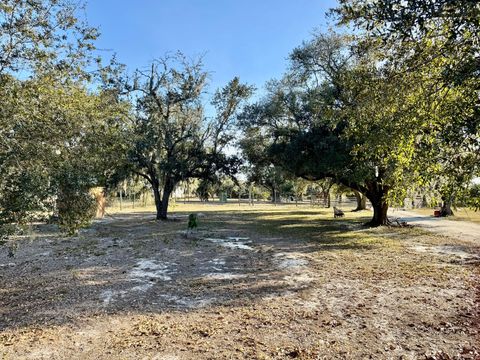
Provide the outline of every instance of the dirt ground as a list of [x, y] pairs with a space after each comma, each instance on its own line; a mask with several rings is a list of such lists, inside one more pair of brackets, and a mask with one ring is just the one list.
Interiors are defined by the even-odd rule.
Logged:
[[[346, 218], [334, 219], [331, 210], [289, 206], [187, 205], [175, 206], [173, 220], [157, 222], [150, 209], [114, 213], [72, 238], [61, 237], [54, 225], [36, 225], [30, 235], [17, 239], [15, 257], [9, 257], [5, 248], [0, 248], [0, 359], [387, 359], [480, 359], [480, 242], [431, 234], [421, 229], [399, 228], [365, 228], [361, 225], [371, 214], [346, 212]], [[187, 216], [193, 212], [199, 213], [199, 229], [191, 233], [186, 232]]]
[[448, 235], [468, 241], [477, 242], [480, 244], [480, 224], [472, 221], [458, 220], [457, 216], [445, 218], [443, 217], [433, 217], [433, 210], [426, 214], [423, 208], [421, 212], [415, 209], [415, 211], [397, 210], [392, 209], [388, 214], [393, 218], [397, 218], [402, 221], [406, 221], [407, 223], [434, 233], [441, 235]]

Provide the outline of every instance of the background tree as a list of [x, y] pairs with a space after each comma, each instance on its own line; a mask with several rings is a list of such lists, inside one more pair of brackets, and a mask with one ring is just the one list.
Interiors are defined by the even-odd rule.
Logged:
[[366, 210], [367, 200], [366, 196], [358, 191], [357, 190], [353, 190], [353, 193], [356, 199], [357, 205], [355, 209], [352, 211], [359, 211]]
[[179, 182], [194, 178], [214, 180], [219, 173], [231, 174], [237, 171], [239, 163], [237, 156], [226, 156], [224, 150], [233, 137], [233, 122], [238, 106], [251, 94], [251, 87], [241, 84], [237, 77], [223, 88], [215, 93], [212, 103], [216, 111], [216, 116], [210, 120], [206, 118], [202, 98], [202, 94], [206, 86], [207, 74], [203, 69], [201, 61], [188, 61], [181, 53], [175, 56], [155, 61], [148, 70], [138, 71], [132, 84], [127, 85], [127, 89], [136, 93], [136, 110], [129, 161], [132, 171], [145, 178], [152, 185], [157, 212], [157, 219], [166, 219], [170, 195]]
[[209, 180], [203, 179], [199, 181], [199, 183], [196, 190], [196, 193], [200, 200], [203, 201], [208, 202], [210, 198], [214, 196], [217, 190], [217, 188], [214, 183]]

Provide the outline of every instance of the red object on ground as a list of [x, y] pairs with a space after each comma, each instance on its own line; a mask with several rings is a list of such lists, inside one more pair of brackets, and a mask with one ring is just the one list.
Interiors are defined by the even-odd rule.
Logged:
[[441, 211], [439, 210], [434, 210], [434, 217], [440, 217], [441, 215]]

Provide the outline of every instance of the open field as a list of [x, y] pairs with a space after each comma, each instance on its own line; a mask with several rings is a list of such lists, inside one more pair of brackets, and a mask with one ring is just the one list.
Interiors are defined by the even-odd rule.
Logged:
[[[15, 257], [9, 258], [4, 248], [0, 255], [0, 359], [291, 359], [475, 359], [480, 357], [480, 243], [436, 235], [414, 228], [365, 228], [361, 225], [370, 218], [371, 212], [347, 213], [344, 219], [333, 219], [332, 210], [306, 207], [261, 205], [252, 207], [235, 204], [180, 204], [174, 208], [172, 221], [155, 222], [152, 208], [108, 210], [109, 216], [72, 238], [61, 237], [52, 225], [36, 225], [31, 235], [18, 239]], [[193, 233], [186, 233], [187, 215], [192, 212], [199, 212], [199, 229]]]

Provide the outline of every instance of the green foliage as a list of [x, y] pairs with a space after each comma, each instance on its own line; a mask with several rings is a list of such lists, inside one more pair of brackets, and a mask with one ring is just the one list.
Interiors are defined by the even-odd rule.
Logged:
[[73, 235], [81, 228], [89, 225], [95, 215], [97, 207], [95, 199], [91, 194], [86, 191], [71, 189], [68, 190], [59, 194], [57, 204], [60, 228], [64, 230], [69, 235]]
[[0, 75], [5, 73], [28, 72], [55, 68], [73, 74], [84, 73], [83, 68], [91, 52], [94, 48], [94, 42], [98, 35], [98, 31], [94, 28], [87, 25], [85, 21], [77, 16], [84, 5], [81, 1], [61, 0], [41, 0], [31, 1], [3, 0], [0, 4]]
[[60, 228], [64, 230], [69, 235], [73, 235], [81, 228], [87, 226], [96, 214], [97, 206], [95, 198], [89, 191], [92, 183], [91, 175], [82, 171], [82, 169], [72, 167], [69, 163], [57, 173], [59, 174], [53, 180], [57, 189], [56, 210], [58, 215]]
[[62, 208], [63, 223], [70, 232], [91, 216], [90, 199], [87, 195], [89, 188], [106, 182], [120, 162], [124, 144], [125, 116], [129, 104], [122, 103], [114, 93], [105, 89], [98, 89], [92, 81], [91, 64], [93, 45], [97, 32], [76, 15], [82, 4], [66, 0], [14, 1], [6, 0], [0, 6], [0, 26], [2, 33], [0, 39], [0, 95], [2, 102], [0, 109], [0, 226], [7, 227], [21, 225], [32, 220], [45, 218], [55, 213], [57, 198], [62, 199], [70, 208]]
[[198, 220], [197, 222], [198, 217], [197, 214], [193, 213], [189, 215], [188, 222], [188, 228], [189, 230], [193, 230], [197, 228], [198, 226]]
[[0, 228], [0, 246], [6, 244], [8, 239], [12, 236], [17, 234], [20, 233], [20, 228], [14, 224], [3, 224]]
[[[54, 210], [56, 195], [74, 184], [82, 183], [80, 190], [74, 187], [71, 191], [87, 192], [90, 187], [96, 186], [104, 180], [118, 162], [118, 152], [122, 147], [121, 128], [116, 124], [122, 122], [118, 116], [120, 105], [110, 99], [108, 95], [103, 93], [92, 93], [79, 84], [66, 82], [61, 85], [52, 76], [39, 76], [26, 81], [6, 79], [0, 90], [5, 95], [1, 115], [1, 131], [9, 135], [2, 138], [0, 152], [0, 215], [4, 222], [24, 223]], [[87, 209], [80, 200], [76, 213], [82, 218], [81, 209]], [[59, 179], [67, 177], [72, 181], [61, 186]], [[67, 223], [73, 223], [72, 217], [74, 212], [70, 210]], [[79, 178], [73, 181], [73, 175]]]
[[[431, 61], [428, 68], [412, 69], [406, 60], [385, 58], [385, 49], [382, 44], [371, 39], [334, 34], [316, 34], [314, 38], [292, 52], [290, 70], [282, 80], [269, 82], [267, 96], [261, 101], [246, 108], [242, 118], [245, 136], [243, 148], [250, 160], [258, 165], [270, 162], [293, 174], [312, 180], [331, 177], [335, 182], [367, 194], [374, 207], [374, 223], [386, 223], [387, 203], [401, 203], [409, 191], [418, 186], [425, 186], [433, 181], [448, 183], [448, 188], [464, 187], [478, 171], [480, 160], [478, 97], [472, 82], [448, 83], [442, 77], [442, 65]], [[264, 151], [257, 150], [260, 145]]]
[[0, 213], [0, 219], [4, 224], [17, 223], [23, 224], [34, 219], [36, 214], [38, 218], [45, 211], [48, 204], [48, 196], [51, 190], [48, 185], [48, 174], [44, 168], [34, 167], [30, 167], [28, 170], [24, 169], [11, 169], [7, 177], [1, 182]]
[[234, 137], [233, 121], [238, 107], [251, 93], [251, 87], [241, 84], [237, 77], [223, 88], [215, 93], [212, 103], [216, 110], [216, 115], [212, 120], [205, 117], [202, 96], [206, 86], [207, 75], [200, 60], [190, 62], [181, 53], [173, 57], [154, 61], [148, 71], [138, 71], [132, 83], [126, 85], [126, 89], [137, 94], [135, 119], [128, 156], [131, 171], [145, 178], [151, 185], [154, 191], [158, 219], [165, 219], [167, 215], [169, 197], [176, 185], [180, 182], [194, 178], [203, 179], [211, 182], [216, 180], [220, 174], [233, 175], [238, 170], [239, 160], [237, 156], [227, 156], [223, 150]]
[[[445, 197], [461, 199], [472, 178], [480, 174], [480, 110], [478, 100], [478, 90], [480, 86], [480, 22], [480, 8], [476, 1], [424, 0], [417, 1], [387, 0], [341, 0], [339, 6], [335, 11], [342, 23], [352, 23], [361, 34], [361, 46], [367, 46], [373, 42], [378, 49], [379, 60], [393, 67], [398, 74], [391, 87], [399, 86], [397, 80], [409, 83], [410, 91], [400, 90], [400, 99], [405, 98], [402, 93], [410, 94], [403, 101], [407, 106], [397, 106], [398, 112], [408, 111], [406, 129], [412, 133], [411, 139], [403, 142], [398, 160], [407, 161], [412, 158], [422, 159], [423, 164], [415, 169], [421, 176], [420, 187], [435, 181], [435, 187], [446, 189]], [[420, 130], [415, 133], [410, 125]], [[406, 178], [410, 177], [408, 173], [402, 173]]]
[[384, 55], [392, 61], [407, 65], [409, 69], [416, 71], [433, 66], [440, 69], [441, 79], [450, 84], [458, 84], [478, 77], [478, 64], [480, 57], [478, 51], [480, 36], [480, 9], [477, 1], [465, 0], [420, 0], [414, 1], [392, 0], [340, 0], [338, 8], [333, 11], [339, 16], [342, 23], [352, 23], [359, 29], [364, 31], [369, 38], [373, 38], [381, 44], [385, 50]]
[[205, 179], [201, 179], [196, 190], [196, 193], [198, 197], [199, 197], [201, 201], [208, 201], [211, 196], [213, 196], [216, 191], [216, 189], [215, 184], [211, 181]]
[[473, 208], [477, 211], [479, 211], [480, 209], [480, 184], [477, 183], [470, 188], [468, 192], [468, 195], [465, 200], [466, 205], [467, 205]]

